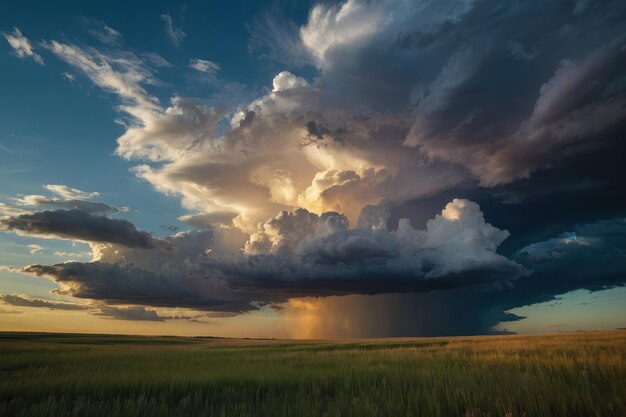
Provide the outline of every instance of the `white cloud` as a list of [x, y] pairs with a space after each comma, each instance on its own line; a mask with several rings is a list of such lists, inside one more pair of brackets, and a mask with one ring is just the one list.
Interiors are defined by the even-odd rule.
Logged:
[[208, 60], [198, 59], [194, 58], [189, 60], [188, 66], [193, 69], [198, 70], [197, 71], [214, 75], [220, 69], [220, 65], [214, 62]]
[[[232, 129], [217, 137], [216, 126], [224, 115], [199, 100], [176, 98], [162, 114], [151, 113], [141, 119], [141, 124], [131, 127], [119, 138], [116, 153], [128, 159], [142, 159], [163, 164], [138, 165], [134, 172], [164, 193], [181, 196], [184, 208], [209, 216], [214, 213], [236, 213], [234, 223], [247, 233], [255, 231], [257, 223], [275, 215], [278, 211], [303, 207], [318, 213], [329, 210], [341, 210], [355, 223], [361, 208], [382, 198], [403, 200], [424, 195], [459, 182], [463, 179], [462, 171], [453, 168], [441, 173], [436, 164], [428, 166], [420, 163], [417, 151], [403, 147], [402, 142], [409, 125], [380, 132], [381, 126], [403, 121], [377, 114], [355, 115], [319, 103], [319, 90], [304, 79], [288, 72], [281, 72], [274, 78], [271, 92], [241, 108], [231, 119]], [[423, 178], [418, 182], [409, 180], [415, 176]]]
[[51, 184], [43, 186], [48, 190], [66, 200], [87, 200], [101, 196], [99, 192], [87, 192], [79, 190], [80, 189], [71, 188], [65, 185]]
[[32, 58], [37, 64], [41, 65], [45, 65], [43, 58], [38, 54], [34, 51], [31, 43], [22, 33], [19, 29], [15, 27], [12, 33], [1, 32], [9, 44], [13, 49], [16, 56], [20, 58]]
[[42, 252], [43, 251], [43, 247], [39, 245], [35, 244], [29, 244], [28, 247], [31, 254], [38, 254]]
[[121, 53], [116, 56], [107, 55], [95, 49], [91, 48], [86, 50], [74, 45], [61, 43], [53, 40], [44, 44], [47, 49], [66, 62], [82, 72], [98, 86], [116, 94], [130, 105], [123, 106], [122, 110], [136, 117], [159, 108], [157, 99], [148, 94], [141, 84], [150, 84], [156, 82], [151, 72], [140, 59], [131, 53]]
[[148, 248], [163, 243], [148, 233], [137, 230], [135, 226], [126, 220], [114, 219], [103, 216], [97, 216], [77, 209], [69, 210], [50, 210], [12, 216], [0, 217], [0, 231], [12, 231], [19, 235], [53, 239], [78, 240], [89, 242], [109, 242], [127, 246]]
[[311, 10], [307, 24], [301, 28], [300, 33], [302, 41], [305, 46], [315, 58], [318, 64], [322, 67], [329, 66], [332, 62], [328, 57], [328, 53], [334, 48], [365, 41], [392, 21], [392, 15], [389, 8], [384, 7], [390, 2], [382, 2], [378, 4], [369, 4], [356, 0], [349, 0], [339, 5], [329, 6], [318, 4]]
[[[353, 276], [359, 272], [351, 269], [358, 265], [362, 267], [360, 273], [367, 275], [379, 268], [390, 276], [406, 274], [410, 276], [423, 274], [424, 278], [434, 278], [467, 271], [502, 267], [509, 270], [515, 276], [516, 265], [503, 256], [496, 253], [496, 249], [510, 234], [506, 231], [500, 230], [485, 222], [478, 205], [468, 200], [454, 199], [433, 219], [428, 221], [425, 231], [414, 229], [406, 218], [401, 220], [397, 231], [388, 230], [386, 224], [388, 211], [384, 206], [374, 211], [375, 206], [366, 207], [358, 229], [349, 229], [347, 219], [340, 214], [329, 212], [319, 216], [302, 209], [291, 212], [283, 212], [263, 225], [262, 230], [251, 236], [245, 247], [246, 252], [252, 254], [271, 254], [279, 257], [298, 258], [301, 265], [313, 264], [315, 268], [320, 268], [319, 275], [323, 277], [325, 268], [337, 268], [336, 272], [325, 272], [339, 276]], [[293, 273], [316, 274], [311, 271]]]
[[67, 72], [63, 72], [62, 74], [64, 78], [65, 78], [72, 83], [76, 80], [76, 76], [74, 74]]
[[288, 71], [283, 71], [275, 76], [273, 80], [273, 92], [277, 92], [284, 91], [292, 89], [309, 87], [309, 84], [304, 78], [296, 76]]

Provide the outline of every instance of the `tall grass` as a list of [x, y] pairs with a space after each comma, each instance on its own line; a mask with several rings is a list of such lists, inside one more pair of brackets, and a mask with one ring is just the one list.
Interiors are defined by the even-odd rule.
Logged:
[[47, 416], [150, 416], [297, 416], [446, 416], [626, 416], [626, 332], [537, 336], [510, 336], [463, 338], [403, 339], [338, 342], [318, 341], [304, 342], [190, 338], [152, 338], [112, 336], [13, 334], [0, 334], [0, 416], [30, 417]]

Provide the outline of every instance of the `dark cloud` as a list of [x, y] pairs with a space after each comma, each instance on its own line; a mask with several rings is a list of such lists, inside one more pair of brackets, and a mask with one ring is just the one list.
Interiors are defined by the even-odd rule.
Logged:
[[570, 156], [551, 168], [540, 169], [529, 178], [493, 188], [478, 188], [472, 187], [456, 188], [424, 198], [392, 206], [392, 213], [389, 224], [391, 228], [397, 227], [398, 219], [404, 217], [410, 218], [412, 224], [418, 228], [424, 227], [427, 220], [437, 213], [445, 202], [455, 197], [469, 199], [480, 204], [482, 210], [493, 225], [509, 231], [511, 235], [499, 248], [500, 253], [510, 256], [531, 243], [546, 240], [565, 232], [572, 231], [578, 225], [621, 216], [626, 218], [626, 178], [622, 174], [621, 157], [626, 151], [626, 143], [620, 139], [619, 129], [597, 138], [606, 145]]
[[[515, 308], [553, 300], [564, 293], [583, 288], [593, 291], [624, 285], [626, 281], [626, 225], [625, 217], [578, 226], [566, 233], [525, 247], [515, 255], [515, 259], [532, 270], [531, 274], [500, 286], [476, 289], [456, 289], [449, 291], [436, 291], [424, 294], [396, 294], [369, 296], [334, 297], [320, 302], [315, 312], [317, 318], [318, 334], [340, 337], [438, 336], [453, 335], [490, 334], [495, 326], [506, 329], [506, 323], [524, 319], [506, 311]], [[344, 323], [351, 323], [347, 329]]]
[[209, 322], [201, 319], [206, 317], [206, 315], [185, 315], [181, 314], [177, 315], [167, 315], [159, 314], [159, 312], [142, 306], [119, 307], [111, 306], [100, 306], [98, 311], [91, 313], [91, 315], [120, 320], [141, 321], [148, 321], [163, 322], [167, 320], [184, 320], [190, 322], [196, 322], [209, 323]]
[[93, 242], [113, 243], [131, 247], [150, 248], [154, 246], [156, 241], [149, 233], [138, 231], [134, 225], [128, 221], [89, 214], [79, 210], [57, 210], [53, 211], [45, 211], [5, 218], [0, 219], [0, 225], [3, 229], [27, 235], [82, 240]]
[[[361, 1], [315, 4], [302, 26], [274, 12], [264, 15], [250, 25], [250, 50], [281, 63], [306, 66], [298, 76], [281, 69], [264, 95], [249, 103], [239, 103], [225, 130], [224, 111], [210, 108], [205, 101], [174, 96], [166, 109], [146, 89], [159, 82], [140, 59], [121, 52], [112, 55], [52, 41], [45, 47], [85, 74], [97, 85], [118, 95], [134, 122], [118, 140], [117, 155], [147, 161], [133, 171], [164, 193], [181, 195], [184, 207], [200, 211], [179, 219], [204, 231], [165, 237], [166, 248], [128, 222], [81, 213], [105, 213], [104, 207], [66, 197], [59, 207], [75, 209], [33, 213], [15, 213], [0, 221], [3, 228], [21, 233], [100, 242], [94, 262], [26, 266], [22, 272], [49, 276], [61, 285], [63, 293], [115, 303], [175, 306], [239, 313], [294, 297], [341, 295], [323, 322], [338, 335], [344, 322], [355, 322], [353, 335], [431, 335], [488, 333], [496, 323], [520, 319], [504, 312], [512, 308], [543, 301], [577, 288], [595, 289], [624, 284], [626, 195], [623, 164], [626, 111], [626, 8], [620, 0], [592, 1], [551, 0], [547, 2], [450, 0], [409, 2], [399, 0]], [[178, 46], [185, 35], [166, 13], [162, 17], [171, 40]], [[87, 194], [64, 186], [53, 186], [66, 196]], [[130, 311], [154, 319], [154, 310]], [[116, 35], [98, 22], [99, 34]]]
[[162, 322], [166, 319], [158, 315], [156, 311], [147, 309], [144, 307], [139, 306], [125, 307], [100, 307], [98, 312], [90, 313], [93, 315], [120, 320], [143, 321], [153, 321]]
[[63, 302], [57, 302], [40, 299], [32, 298], [17, 294], [2, 294], [0, 297], [0, 301], [7, 305], [23, 307], [45, 308], [57, 310], [85, 310], [91, 307], [79, 304]]
[[194, 271], [201, 275], [197, 277], [188, 271], [184, 272], [168, 271], [158, 272], [139, 268], [131, 265], [122, 265], [99, 262], [81, 263], [77, 261], [53, 265], [29, 265], [15, 271], [40, 276], [45, 275], [62, 285], [61, 293], [80, 298], [92, 299], [121, 304], [142, 304], [157, 307], [184, 307], [214, 311], [231, 311], [240, 313], [254, 309], [249, 304], [251, 299], [242, 299], [243, 295], [234, 295], [225, 288], [220, 289], [219, 284], [209, 275], [209, 271]]
[[211, 311], [245, 312], [261, 305], [281, 303], [292, 297], [429, 291], [481, 285], [487, 287], [516, 279], [528, 273], [522, 266], [496, 253], [497, 248], [509, 234], [486, 223], [478, 206], [467, 200], [453, 200], [439, 215], [427, 222], [425, 230], [416, 230], [403, 220], [397, 230], [388, 230], [385, 225], [389, 212], [387, 208], [368, 207], [358, 229], [349, 229], [346, 217], [331, 211], [320, 216], [303, 209], [281, 213], [263, 225], [262, 231], [251, 236], [245, 246], [245, 252], [229, 249], [229, 239], [222, 230], [182, 233], [163, 239], [167, 246], [158, 246], [149, 251], [117, 246], [98, 247], [98, 261], [86, 263], [72, 262], [53, 265], [31, 265], [14, 270], [23, 273], [46, 276], [61, 284], [61, 293], [77, 297], [95, 299], [117, 304], [139, 304], [167, 307], [188, 307]]
[[[626, 13], [619, 3], [608, 1], [586, 11], [584, 17], [573, 14], [571, 2], [555, 1], [543, 5], [515, 2], [499, 6], [487, 1], [478, 3], [460, 20], [451, 27], [445, 25], [436, 35], [437, 43], [446, 42], [445, 48], [453, 48], [435, 79], [426, 83], [415, 110], [416, 122], [406, 144], [420, 145], [429, 156], [464, 165], [487, 187], [530, 176], [536, 169], [554, 164], [561, 158], [577, 151], [581, 143], [595, 142], [598, 135], [624, 121], [624, 102], [623, 67], [625, 62], [623, 29]], [[608, 14], [615, 25], [605, 26]], [[431, 44], [415, 49], [439, 48]], [[486, 19], [493, 23], [488, 26], [479, 24]]]
[[571, 286], [576, 286], [580, 288], [596, 288], [605, 285], [625, 283], [626, 269], [626, 217], [592, 223], [591, 224], [579, 225], [573, 230], [544, 241], [531, 244], [521, 249], [514, 257], [521, 263], [531, 266], [537, 275], [552, 276], [551, 283], [563, 282]]
[[118, 213], [122, 211], [121, 209], [101, 202], [93, 202], [82, 200], [62, 200], [52, 199], [41, 196], [29, 196], [28, 202], [31, 207], [46, 207], [69, 210], [79, 210], [89, 214], [108, 213]]
[[482, 185], [490, 187], [527, 177], [540, 168], [552, 166], [569, 155], [596, 143], [598, 136], [623, 123], [625, 116], [623, 70], [626, 61], [624, 30], [626, 23], [626, 9], [619, 0], [596, 2], [582, 9], [568, 0], [556, 0], [540, 3], [515, 1], [505, 3], [488, 0], [479, 2], [447, 1], [403, 2], [391, 0], [373, 3], [355, 1], [336, 5], [320, 4], [313, 10], [301, 36], [321, 73], [317, 84], [323, 100], [344, 109], [377, 111], [411, 116], [414, 124], [404, 144], [417, 147], [430, 158], [464, 166]]

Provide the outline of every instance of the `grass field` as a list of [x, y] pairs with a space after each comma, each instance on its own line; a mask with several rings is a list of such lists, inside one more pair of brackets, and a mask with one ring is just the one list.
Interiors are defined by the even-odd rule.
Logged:
[[51, 416], [150, 416], [296, 416], [468, 416], [626, 416], [626, 332], [606, 332], [557, 335], [343, 341], [292, 341], [192, 338], [0, 333], [0, 416], [23, 417]]

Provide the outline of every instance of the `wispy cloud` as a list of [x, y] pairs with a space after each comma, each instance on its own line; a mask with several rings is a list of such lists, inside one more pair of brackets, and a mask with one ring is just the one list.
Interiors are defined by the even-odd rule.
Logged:
[[51, 197], [40, 195], [20, 195], [14, 198], [16, 206], [38, 208], [50, 208], [72, 210], [79, 210], [90, 214], [99, 213], [116, 213], [128, 211], [128, 207], [116, 207], [100, 202], [88, 201], [101, 195], [97, 192], [87, 192], [64, 185], [54, 185], [50, 184], [43, 187], [55, 194], [55, 196]]
[[83, 18], [83, 23], [86, 28], [88, 33], [102, 43], [106, 45], [113, 46], [118, 45], [122, 43], [122, 34], [118, 31], [116, 29], [112, 28], [105, 23], [99, 20], [87, 17]]
[[[77, 46], [54, 41], [44, 42], [44, 46], [58, 57], [82, 72], [98, 86], [114, 93], [124, 100], [140, 106], [144, 109], [153, 109], [158, 107], [158, 101], [153, 97], [149, 95], [141, 84], [146, 83], [156, 83], [152, 73], [138, 57], [131, 53], [120, 53], [116, 55], [107, 55], [94, 48], [83, 49]], [[128, 111], [132, 111], [129, 107], [124, 107]]]
[[174, 46], [179, 47], [182, 40], [186, 37], [186, 33], [180, 28], [175, 26], [172, 18], [170, 14], [162, 14], [161, 17], [165, 25], [165, 29], [168, 36]]
[[202, 80], [209, 83], [214, 85], [223, 84], [219, 79], [217, 74], [220, 68], [220, 65], [212, 61], [194, 58], [188, 61], [188, 67], [198, 72]]
[[0, 294], [0, 301], [7, 305], [19, 307], [25, 307], [46, 308], [56, 310], [85, 310], [91, 307], [81, 304], [62, 302], [58, 302], [28, 297], [20, 294]]
[[28, 247], [30, 251], [31, 254], [38, 254], [42, 252], [43, 251], [43, 247], [39, 245], [35, 244], [29, 244]]
[[172, 64], [160, 55], [154, 52], [145, 52], [147, 53], [142, 53], [141, 56], [150, 64], [158, 68], [165, 68], [172, 67]]
[[67, 72], [63, 72], [62, 75], [63, 77], [72, 83], [73, 83], [76, 81], [76, 77], [74, 74]]
[[89, 257], [92, 256], [91, 252], [67, 252], [57, 251], [53, 253], [56, 256], [70, 258], [70, 259], [79, 258]]
[[44, 187], [54, 193], [67, 200], [87, 200], [101, 196], [99, 192], [87, 192], [77, 189], [68, 187], [67, 185], [49, 184]]
[[185, 320], [191, 322], [198, 322], [209, 323], [200, 319], [208, 317], [206, 313], [202, 314], [181, 314], [177, 312], [173, 314], [167, 312], [161, 309], [147, 308], [144, 306], [131, 306], [127, 307], [113, 306], [100, 306], [98, 310], [89, 314], [96, 316], [119, 320], [144, 321], [163, 322], [167, 320]]
[[13, 33], [0, 32], [5, 38], [9, 44], [13, 49], [13, 53], [18, 57], [23, 59], [25, 58], [29, 58], [33, 59], [36, 63], [43, 66], [45, 63], [42, 57], [34, 51], [31, 43], [28, 38], [26, 38], [18, 28], [14, 27]]
[[214, 62], [207, 60], [199, 59], [190, 59], [188, 64], [189, 68], [195, 69], [200, 72], [211, 74], [216, 74], [219, 69], [220, 69], [220, 65]]

